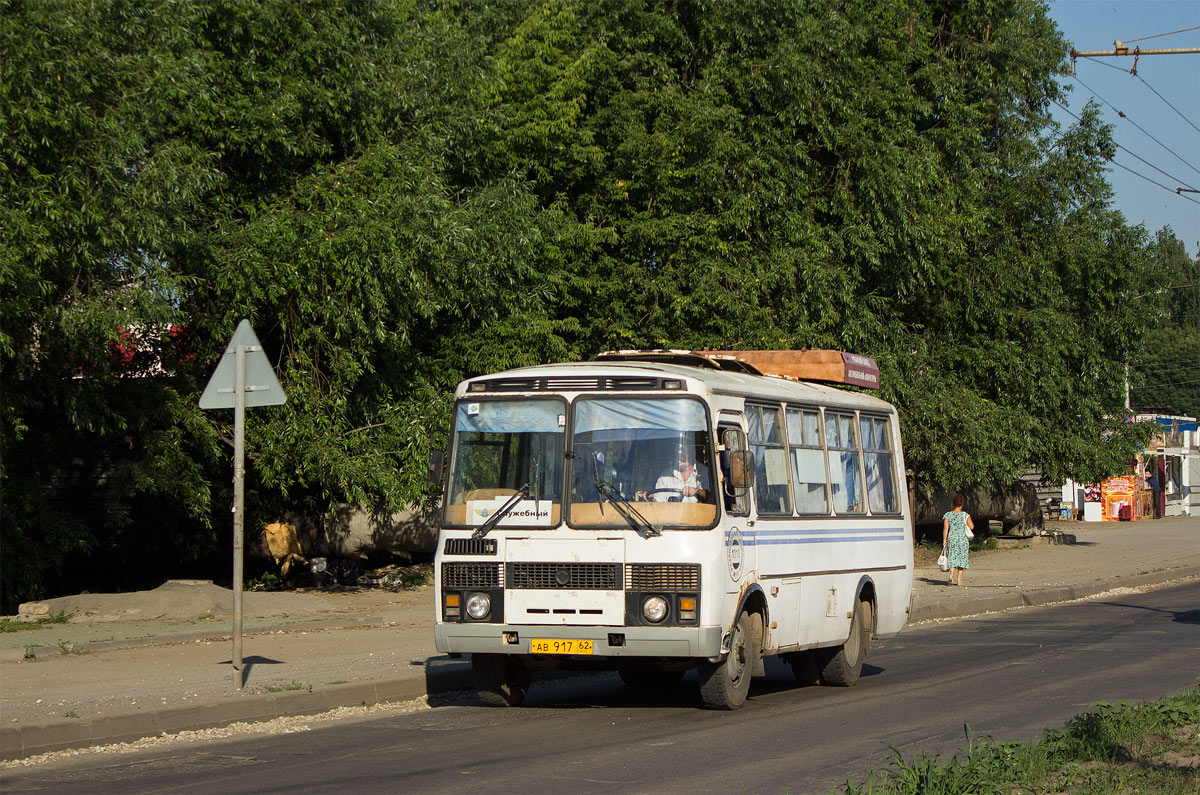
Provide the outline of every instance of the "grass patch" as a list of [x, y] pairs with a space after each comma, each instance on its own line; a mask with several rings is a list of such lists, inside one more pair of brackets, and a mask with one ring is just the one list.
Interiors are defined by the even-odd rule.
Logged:
[[272, 572], [266, 572], [256, 577], [244, 581], [243, 589], [247, 591], [276, 591], [285, 588], [287, 584], [282, 577]]
[[307, 690], [311, 691], [311, 686], [295, 681], [291, 681], [284, 683], [274, 683], [263, 685], [260, 692], [265, 692], [272, 693], [290, 691]]
[[0, 632], [9, 633], [35, 629], [50, 625], [68, 623], [75, 613], [60, 612], [52, 616], [47, 616], [31, 621], [15, 621], [8, 617], [0, 617]]
[[946, 761], [920, 754], [908, 759], [892, 746], [894, 757], [886, 771], [871, 774], [861, 787], [848, 782], [839, 792], [849, 795], [870, 795], [989, 793], [1061, 793], [1065, 795], [1087, 795], [1103, 793], [1148, 792], [1177, 795], [1200, 792], [1200, 688], [1191, 688], [1183, 693], [1144, 704], [1098, 702], [1089, 706], [1089, 711], [1072, 719], [1062, 728], [1047, 730], [1040, 741], [1028, 743], [978, 742], [966, 726], [967, 748]]
[[58, 641], [57, 646], [61, 653], [65, 655], [70, 654], [81, 654], [83, 653], [82, 649], [72, 642], [68, 641]]
[[969, 551], [987, 551], [999, 549], [999, 543], [994, 536], [981, 534], [977, 533], [975, 539], [969, 542]]

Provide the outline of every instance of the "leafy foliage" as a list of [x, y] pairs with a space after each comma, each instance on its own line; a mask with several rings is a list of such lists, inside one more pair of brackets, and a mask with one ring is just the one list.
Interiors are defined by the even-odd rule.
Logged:
[[1200, 259], [1188, 257], [1181, 241], [1168, 228], [1160, 230], [1148, 248], [1150, 259], [1147, 277], [1142, 289], [1148, 300], [1140, 302], [1146, 312], [1156, 317], [1157, 323], [1139, 342], [1138, 351], [1134, 358], [1132, 401], [1134, 409], [1200, 418]]
[[423, 501], [424, 458], [449, 418], [449, 391], [461, 377], [523, 365], [581, 358], [611, 347], [846, 348], [878, 358], [886, 397], [900, 406], [914, 477], [945, 487], [1010, 480], [1032, 463], [1049, 476], [1091, 480], [1121, 467], [1146, 431], [1120, 422], [1124, 364], [1158, 318], [1130, 300], [1172, 248], [1169, 237], [1150, 244], [1111, 210], [1103, 166], [1113, 142], [1094, 112], [1068, 130], [1055, 130], [1047, 113], [1066, 46], [1034, 0], [694, 4], [618, 0], [420, 4], [399, 0], [178, 4], [166, 1], [2, 0], [0, 146], [4, 528], [3, 603], [61, 588], [55, 576], [152, 578], [219, 552], [228, 502], [229, 416], [200, 413], [195, 400], [238, 319], [250, 318], [289, 393], [287, 405], [251, 412], [247, 432], [252, 516], [354, 502], [382, 514]]

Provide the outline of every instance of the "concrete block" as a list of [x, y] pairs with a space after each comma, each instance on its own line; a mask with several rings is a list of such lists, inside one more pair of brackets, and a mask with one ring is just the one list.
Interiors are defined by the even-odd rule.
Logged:
[[274, 706], [269, 700], [254, 696], [239, 697], [233, 696], [227, 700], [213, 704], [166, 709], [158, 712], [158, 733], [176, 733], [181, 731], [208, 728], [223, 727], [236, 722], [257, 722], [275, 718]]
[[285, 691], [271, 694], [270, 698], [275, 716], [290, 716], [316, 714], [327, 710], [336, 705], [331, 700], [328, 692], [321, 690], [300, 690], [296, 691]]
[[20, 758], [23, 754], [21, 753], [22, 743], [22, 731], [20, 727], [14, 726], [0, 727], [0, 759], [6, 760]]
[[97, 716], [91, 719], [93, 740], [95, 744], [108, 744], [134, 741], [159, 734], [157, 713], [133, 713], [105, 716]]
[[21, 726], [21, 756], [28, 756], [47, 752], [88, 746], [93, 744], [91, 721], [87, 719], [67, 719], [46, 723]]
[[1073, 545], [1077, 543], [1077, 537], [1073, 534], [1060, 531], [1046, 531], [1034, 537], [1032, 541], [1034, 546], [1059, 545]]
[[48, 603], [42, 602], [19, 603], [18, 610], [17, 621], [30, 621], [50, 616], [51, 607]]

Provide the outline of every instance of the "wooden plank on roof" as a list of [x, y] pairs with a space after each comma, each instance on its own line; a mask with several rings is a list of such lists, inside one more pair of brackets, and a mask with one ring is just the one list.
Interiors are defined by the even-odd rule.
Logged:
[[734, 357], [752, 365], [762, 373], [783, 376], [800, 380], [847, 384], [875, 389], [879, 388], [879, 372], [877, 364], [872, 358], [837, 350], [817, 349], [799, 350], [752, 350], [748, 351], [714, 350], [703, 351], [707, 356]]
[[797, 380], [851, 385], [875, 389], [879, 389], [879, 372], [876, 362], [872, 358], [841, 351], [820, 349], [790, 350], [708, 350], [698, 351], [667, 349], [650, 350], [621, 350], [602, 353], [595, 358], [602, 361], [653, 362], [722, 369], [727, 371], [780, 376]]

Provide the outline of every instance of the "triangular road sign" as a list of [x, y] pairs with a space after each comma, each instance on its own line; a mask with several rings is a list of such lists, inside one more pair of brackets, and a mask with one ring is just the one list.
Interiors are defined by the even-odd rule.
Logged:
[[248, 320], [242, 319], [200, 398], [199, 407], [204, 410], [227, 408], [235, 408], [236, 352], [238, 346], [245, 346], [245, 407], [250, 407], [285, 404], [286, 396], [260, 343]]

